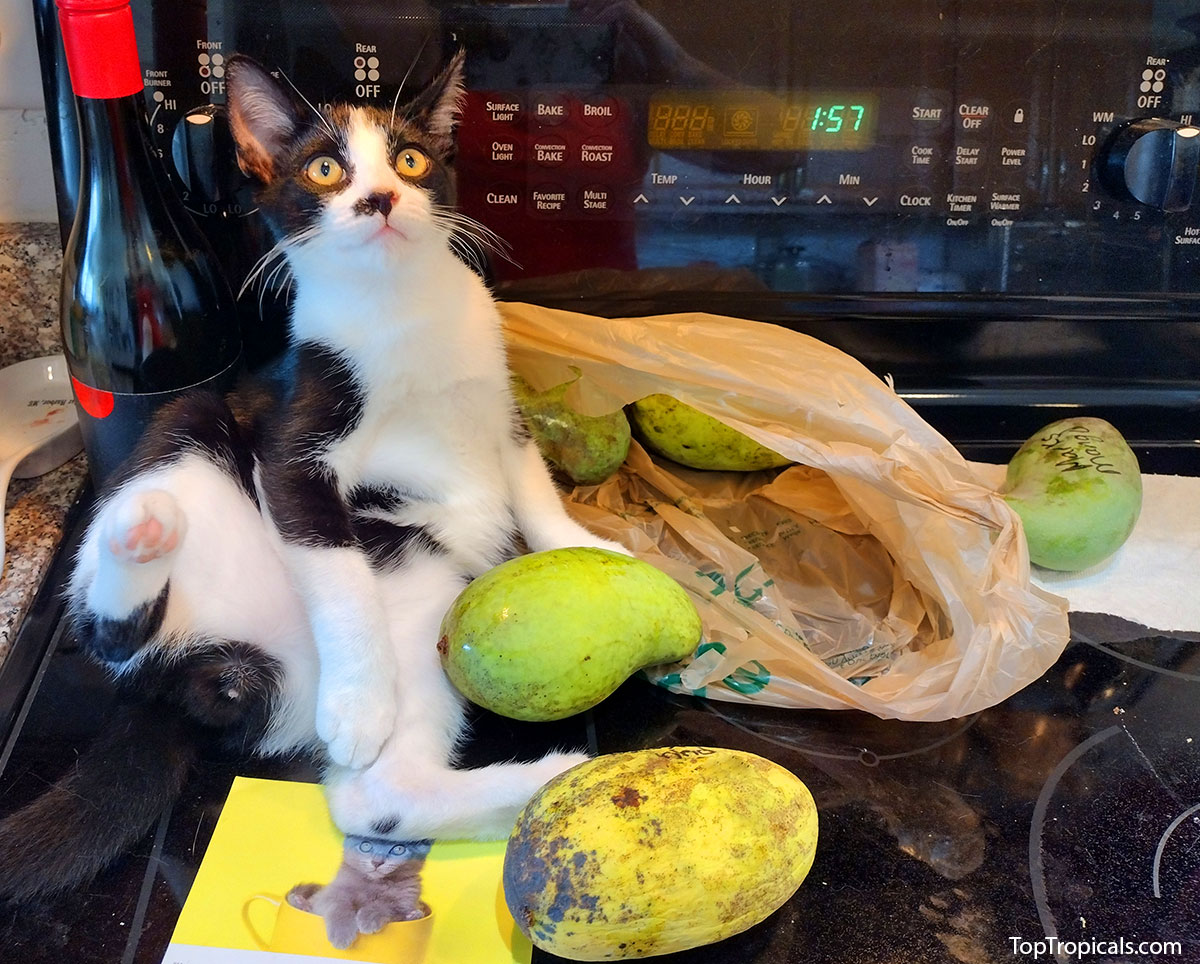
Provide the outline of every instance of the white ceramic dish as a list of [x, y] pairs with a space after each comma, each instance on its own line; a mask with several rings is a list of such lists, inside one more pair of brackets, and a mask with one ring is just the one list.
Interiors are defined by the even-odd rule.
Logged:
[[[82, 442], [65, 359], [61, 354], [26, 360], [0, 369], [0, 507], [4, 502], [10, 478], [31, 478], [56, 468], [81, 451]], [[4, 522], [0, 512], [0, 579], [3, 578], [5, 557]]]

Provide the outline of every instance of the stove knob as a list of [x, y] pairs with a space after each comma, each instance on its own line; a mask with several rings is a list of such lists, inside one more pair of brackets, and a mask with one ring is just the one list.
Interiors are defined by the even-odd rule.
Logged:
[[177, 173], [190, 192], [189, 207], [204, 204], [226, 205], [233, 201], [235, 194], [243, 187], [247, 180], [238, 167], [236, 157], [236, 148], [224, 107], [216, 105], [206, 105], [186, 112], [176, 125], [172, 140], [172, 159]]
[[1200, 128], [1161, 118], [1146, 118], [1133, 121], [1116, 131], [1106, 145], [1101, 160], [1101, 176], [1106, 187], [1118, 197], [1129, 198], [1165, 211], [1183, 211], [1190, 207], [1200, 166]]

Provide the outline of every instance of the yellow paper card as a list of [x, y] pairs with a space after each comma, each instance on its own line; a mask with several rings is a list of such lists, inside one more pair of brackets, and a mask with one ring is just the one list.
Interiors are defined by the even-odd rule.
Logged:
[[[276, 927], [284, 928], [284, 915], [275, 906], [295, 884], [308, 881], [326, 883], [335, 875], [342, 858], [342, 835], [331, 822], [321, 787], [312, 784], [236, 777], [178, 922], [163, 964], [232, 964], [236, 962], [362, 960], [352, 955], [369, 940], [362, 938], [345, 954], [316, 942], [301, 953], [294, 936], [287, 942], [271, 940]], [[422, 872], [423, 897], [433, 911], [425, 947], [413, 957], [385, 957], [366, 956], [367, 960], [395, 959], [402, 964], [530, 964], [532, 947], [516, 927], [502, 897], [501, 874], [505, 842], [436, 841]], [[286, 951], [263, 949], [261, 943], [287, 943]]]

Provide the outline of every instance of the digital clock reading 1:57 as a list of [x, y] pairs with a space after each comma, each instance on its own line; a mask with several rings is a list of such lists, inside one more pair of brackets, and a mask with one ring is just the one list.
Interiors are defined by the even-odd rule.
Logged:
[[764, 92], [724, 91], [665, 91], [653, 96], [650, 103], [648, 145], [658, 149], [749, 150], [862, 150], [874, 144], [877, 100], [871, 93], [810, 93], [779, 96]]

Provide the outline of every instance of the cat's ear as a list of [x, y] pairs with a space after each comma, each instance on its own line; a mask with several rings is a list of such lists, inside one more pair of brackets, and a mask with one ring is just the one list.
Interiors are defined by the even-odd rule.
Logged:
[[464, 77], [465, 49], [460, 48], [446, 67], [408, 106], [406, 114], [434, 139], [436, 145], [444, 156], [452, 155], [454, 146], [454, 132], [458, 122], [465, 94]]
[[249, 57], [239, 54], [231, 57], [226, 66], [227, 97], [229, 118], [237, 149], [238, 163], [244, 173], [266, 183], [277, 175], [277, 160], [301, 124], [302, 112], [290, 91], [261, 65]]

